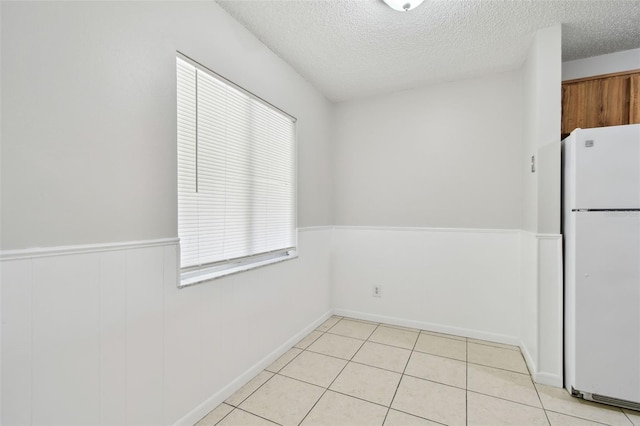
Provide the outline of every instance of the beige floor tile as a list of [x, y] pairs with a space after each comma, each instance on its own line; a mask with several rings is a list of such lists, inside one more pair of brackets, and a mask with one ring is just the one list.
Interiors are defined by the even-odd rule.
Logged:
[[330, 389], [372, 402], [386, 406], [390, 405], [401, 377], [401, 374], [364, 365], [350, 362], [331, 385]]
[[415, 416], [398, 411], [394, 410], [389, 410], [383, 426], [440, 426], [440, 424]]
[[482, 340], [470, 338], [466, 338], [469, 343], [483, 344], [484, 345], [497, 347], [506, 349], [515, 350], [519, 350], [519, 347], [500, 343]]
[[550, 422], [551, 426], [599, 426], [603, 424], [587, 420], [578, 418], [550, 411], [546, 411], [547, 417]]
[[379, 326], [369, 338], [369, 341], [390, 345], [407, 349], [412, 349], [417, 339], [419, 333], [418, 332], [382, 326]]
[[315, 329], [323, 332], [329, 331], [328, 330], [341, 320], [341, 317], [332, 316], [325, 321], [319, 326]]
[[401, 326], [392, 324], [388, 324], [384, 323], [386, 324], [380, 324], [386, 327], [398, 329], [402, 330], [415, 332], [419, 333], [421, 330], [416, 328], [408, 327]]
[[467, 352], [468, 362], [517, 372], [527, 374], [529, 373], [524, 360], [520, 352], [502, 348], [472, 343], [468, 343]]
[[320, 337], [324, 334], [323, 333], [319, 331], [314, 330], [309, 334], [299, 341], [294, 347], [302, 349], [305, 349]]
[[231, 396], [224, 402], [233, 406], [237, 406], [273, 376], [273, 373], [265, 371], [263, 371], [260, 373]]
[[279, 375], [275, 375], [272, 379], [254, 393], [241, 404], [240, 408], [262, 417], [283, 425], [296, 425], [300, 423], [304, 417], [318, 400], [324, 392], [323, 388]]
[[320, 353], [327, 355], [345, 359], [351, 359], [364, 342], [363, 341], [339, 335], [326, 333], [309, 346], [308, 350]]
[[428, 380], [466, 389], [466, 372], [467, 364], [462, 361], [414, 351], [412, 354], [406, 369], [405, 374]]
[[348, 337], [364, 340], [368, 339], [372, 332], [376, 329], [377, 325], [363, 322], [346, 319], [342, 319], [329, 330], [329, 333], [336, 334]]
[[468, 374], [467, 389], [476, 392], [525, 404], [540, 408], [542, 408], [537, 392], [529, 375], [473, 364], [468, 364]]
[[302, 352], [302, 350], [297, 348], [292, 348], [286, 352], [269, 366], [265, 369], [275, 373], [279, 372], [282, 368]]
[[544, 410], [537, 408], [472, 392], [468, 392], [467, 399], [467, 407], [468, 425], [488, 425], [497, 426], [508, 425], [519, 426], [523, 425], [532, 426], [549, 426]]
[[280, 374], [323, 387], [328, 387], [346, 365], [348, 361], [308, 351], [304, 351], [279, 372]]
[[425, 330], [421, 330], [422, 335], [423, 334], [427, 334], [435, 336], [448, 338], [461, 341], [464, 341], [468, 340], [464, 337], [450, 334], [436, 332]]
[[610, 425], [617, 425], [632, 426], [631, 422], [620, 409], [613, 407], [584, 400], [570, 396], [568, 392], [564, 389], [544, 385], [536, 384], [537, 389], [544, 408], [548, 410]]
[[431, 334], [421, 333], [419, 336], [414, 349], [418, 351], [460, 360], [465, 361], [466, 359], [466, 341], [447, 338]]
[[391, 407], [400, 411], [416, 415], [430, 420], [449, 425], [464, 425], [466, 421], [466, 412], [465, 407], [466, 399], [465, 390], [449, 386], [407, 376], [403, 376], [395, 397]]
[[353, 361], [393, 371], [401, 373], [404, 371], [408, 360], [411, 354], [410, 350], [400, 348], [371, 342], [365, 342], [364, 344], [354, 357]]
[[387, 409], [381, 406], [330, 391], [327, 391], [316, 405], [304, 420], [302, 425], [307, 426], [349, 425], [350, 426], [371, 426], [382, 425]]
[[224, 403], [218, 405], [215, 409], [210, 412], [195, 425], [197, 426], [213, 426], [217, 424], [221, 420], [235, 408], [231, 406]]
[[640, 412], [638, 411], [624, 410], [623, 411], [631, 421], [632, 422], [634, 426], [640, 426]]
[[221, 421], [218, 425], [221, 426], [273, 426], [277, 424], [262, 418], [238, 409], [236, 409]]

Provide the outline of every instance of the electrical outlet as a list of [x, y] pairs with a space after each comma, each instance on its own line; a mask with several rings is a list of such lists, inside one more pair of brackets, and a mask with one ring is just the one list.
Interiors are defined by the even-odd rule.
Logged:
[[372, 296], [375, 297], [381, 297], [381, 293], [382, 287], [381, 285], [374, 285], [372, 289]]

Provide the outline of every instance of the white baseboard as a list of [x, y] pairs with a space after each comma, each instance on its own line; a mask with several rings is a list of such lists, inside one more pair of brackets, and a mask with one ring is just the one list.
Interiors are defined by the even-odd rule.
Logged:
[[526, 346], [522, 343], [520, 343], [520, 347], [526, 363], [528, 368], [535, 383], [536, 383], [563, 388], [563, 377], [559, 375], [545, 372], [539, 372], [537, 366], [534, 361]]
[[520, 342], [518, 346], [520, 347], [522, 353], [530, 373], [533, 378], [534, 377], [537, 371], [537, 366], [527, 347], [525, 346], [523, 342]]
[[534, 374], [533, 377], [535, 382], [541, 384], [562, 388], [563, 386], [563, 377], [553, 374], [540, 372]]
[[455, 335], [465, 337], [517, 346], [520, 344], [520, 340], [516, 337], [485, 332], [477, 330], [447, 326], [439, 324], [381, 315], [360, 312], [342, 309], [334, 309], [334, 314], [347, 317], [405, 327], [418, 329], [435, 332]]
[[330, 310], [325, 313], [302, 330], [289, 339], [268, 355], [266, 356], [230, 383], [217, 392], [176, 422], [175, 425], [193, 425], [196, 423], [248, 382], [282, 355], [290, 349], [300, 340], [329, 318], [334, 312]]

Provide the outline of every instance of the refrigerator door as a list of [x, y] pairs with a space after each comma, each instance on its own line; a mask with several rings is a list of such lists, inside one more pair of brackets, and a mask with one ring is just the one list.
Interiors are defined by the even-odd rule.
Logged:
[[576, 236], [575, 259], [575, 388], [581, 391], [640, 403], [640, 212], [636, 211], [606, 212], [575, 212]]
[[575, 197], [573, 209], [626, 209], [640, 208], [640, 125], [629, 125], [577, 130], [573, 148], [573, 152], [575, 156]]

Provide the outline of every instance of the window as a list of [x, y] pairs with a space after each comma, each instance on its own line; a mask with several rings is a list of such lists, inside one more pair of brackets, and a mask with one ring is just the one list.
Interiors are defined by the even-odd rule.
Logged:
[[177, 59], [178, 227], [178, 233], [180, 238], [181, 286], [193, 284], [221, 276], [295, 257], [297, 241], [296, 218], [296, 204], [295, 119], [255, 96], [180, 54]]

